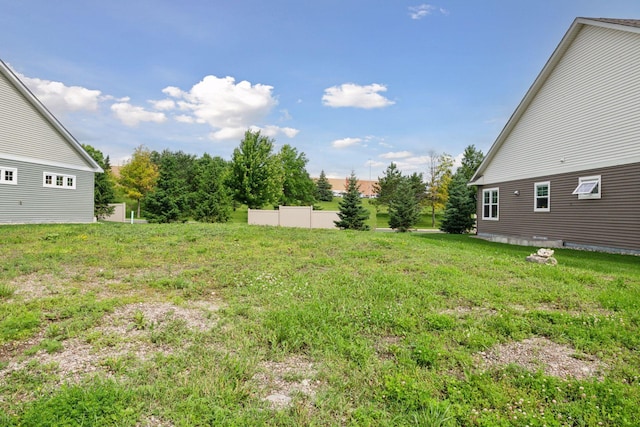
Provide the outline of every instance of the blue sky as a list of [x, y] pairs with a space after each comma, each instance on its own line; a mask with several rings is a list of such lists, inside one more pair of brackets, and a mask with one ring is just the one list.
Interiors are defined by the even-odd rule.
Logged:
[[229, 160], [247, 128], [258, 129], [275, 139], [276, 148], [288, 143], [307, 155], [310, 175], [317, 176], [322, 169], [330, 177], [345, 177], [353, 170], [362, 179], [377, 178], [393, 160], [405, 173], [425, 172], [429, 154], [445, 152], [456, 157], [471, 143], [486, 153], [575, 17], [640, 18], [640, 3], [636, 0], [468, 0], [428, 2], [397, 0], [214, 0], [210, 1], [136, 0], [89, 1], [85, 0], [0, 0], [0, 56], [81, 143], [93, 145], [119, 165], [141, 144], [153, 150], [167, 149], [200, 155], [206, 152]]

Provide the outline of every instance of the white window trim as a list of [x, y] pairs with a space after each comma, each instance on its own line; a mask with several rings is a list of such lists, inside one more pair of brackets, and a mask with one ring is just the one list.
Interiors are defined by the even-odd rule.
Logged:
[[[48, 172], [44, 171], [43, 174], [43, 187], [51, 188], [68, 189], [76, 189], [76, 176], [74, 175]], [[52, 176], [51, 184], [48, 184], [46, 181], [47, 176]], [[62, 177], [62, 185], [57, 185], [57, 179]], [[68, 178], [72, 178], [72, 185], [68, 185]]]
[[[499, 221], [499, 207], [500, 201], [499, 188], [494, 188], [483, 189], [482, 196], [482, 219], [492, 221]], [[490, 195], [490, 201], [488, 205], [491, 206], [493, 205], [492, 201], [492, 193], [496, 191], [497, 197], [497, 203], [495, 203], [496, 207], [496, 217], [485, 216], [485, 206], [488, 206], [485, 203], [485, 198], [484, 196], [488, 191]], [[489, 210], [491, 214], [491, 207]]]
[[[550, 212], [550, 208], [551, 190], [550, 181], [546, 181], [544, 182], [540, 182], [534, 183], [534, 212]], [[538, 208], [537, 205], [538, 196], [537, 194], [537, 190], [539, 186], [547, 186], [547, 207], [545, 208]]]
[[[17, 168], [10, 167], [0, 166], [0, 184], [17, 185], [18, 177], [17, 171], [18, 172]], [[5, 180], [5, 171], [9, 171], [13, 172], [13, 175], [12, 180]]]
[[[581, 177], [580, 176], [578, 185], [575, 189], [572, 194], [574, 195], [578, 195], [578, 199], [601, 199], [602, 184], [601, 175]], [[597, 192], [595, 193], [592, 192], [588, 193], [582, 193], [578, 191], [583, 184], [589, 182], [597, 182]]]

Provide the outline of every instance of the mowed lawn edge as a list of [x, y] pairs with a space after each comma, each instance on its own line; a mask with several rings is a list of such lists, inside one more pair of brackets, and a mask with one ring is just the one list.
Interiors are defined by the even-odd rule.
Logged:
[[228, 224], [99, 224], [0, 226], [0, 425], [517, 425], [634, 425], [640, 414], [640, 353], [640, 257], [556, 249], [557, 266], [528, 263], [524, 258], [537, 249], [491, 243], [467, 236], [291, 229]]

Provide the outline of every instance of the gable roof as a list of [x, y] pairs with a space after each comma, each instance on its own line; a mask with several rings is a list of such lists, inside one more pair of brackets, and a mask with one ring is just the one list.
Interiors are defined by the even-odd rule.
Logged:
[[481, 185], [483, 176], [485, 171], [535, 97], [564, 55], [583, 27], [588, 25], [636, 33], [640, 34], [640, 20], [630, 19], [586, 18], [579, 18], [575, 19], [571, 26], [560, 42], [547, 62], [511, 116], [493, 144], [482, 162], [471, 179], [468, 185]]
[[93, 172], [99, 173], [104, 171], [93, 158], [89, 155], [75, 138], [71, 134], [26, 86], [4, 62], [0, 59], [0, 72], [36, 110], [63, 138], [69, 145], [74, 150], [79, 154]]

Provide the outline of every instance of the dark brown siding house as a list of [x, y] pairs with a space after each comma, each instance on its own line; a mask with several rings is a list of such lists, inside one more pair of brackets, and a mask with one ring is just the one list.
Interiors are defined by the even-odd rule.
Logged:
[[640, 20], [600, 19], [577, 18], [573, 23], [494, 143], [469, 184], [478, 186], [478, 235], [492, 240], [546, 246], [562, 246], [640, 254]]

